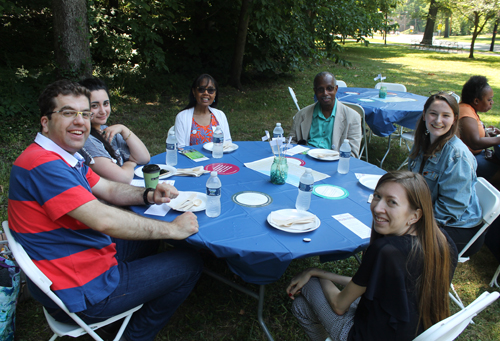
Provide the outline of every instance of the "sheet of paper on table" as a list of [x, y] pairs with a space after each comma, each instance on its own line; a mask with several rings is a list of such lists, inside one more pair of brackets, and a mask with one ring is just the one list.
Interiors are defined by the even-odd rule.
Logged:
[[[273, 156], [267, 158], [247, 163], [243, 163], [246, 167], [266, 175], [270, 176], [270, 171], [274, 158]], [[296, 187], [298, 187], [300, 180], [300, 178], [303, 174], [306, 168], [292, 163], [288, 163], [288, 174], [286, 182]], [[315, 182], [329, 177], [331, 176], [320, 172], [312, 170], [312, 172]]]
[[392, 97], [381, 98], [377, 97], [372, 97], [374, 100], [387, 103], [392, 102], [402, 102], [417, 101], [416, 99], [410, 98], [398, 97], [394, 97], [390, 96]]
[[159, 205], [152, 205], [143, 213], [145, 214], [157, 216], [164, 216], [170, 211], [171, 207], [165, 204], [161, 204]]
[[[138, 187], [145, 187], [145, 184], [144, 179], [133, 179], [130, 184], [130, 185]], [[175, 182], [175, 180], [159, 180], [158, 184], [159, 183], [164, 183], [164, 182], [168, 184], [173, 186]]]
[[287, 150], [285, 154], [288, 155], [292, 156], [296, 154], [302, 153], [309, 150], [310, 148], [300, 145], [298, 145], [294, 147], [288, 150]]
[[338, 221], [343, 225], [361, 238], [363, 239], [370, 238], [371, 233], [371, 229], [359, 220], [354, 217], [349, 213], [345, 213], [343, 214], [335, 215], [331, 216]]

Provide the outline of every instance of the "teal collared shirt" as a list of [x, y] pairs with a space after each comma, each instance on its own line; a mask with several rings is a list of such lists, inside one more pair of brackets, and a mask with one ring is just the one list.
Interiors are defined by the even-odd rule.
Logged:
[[322, 112], [321, 107], [319, 102], [316, 103], [313, 113], [313, 117], [312, 122], [309, 133], [309, 137], [307, 143], [307, 145], [319, 148], [328, 149], [332, 149], [332, 141], [333, 129], [335, 120], [335, 116], [337, 104], [337, 100], [336, 100], [330, 117], [326, 119]]

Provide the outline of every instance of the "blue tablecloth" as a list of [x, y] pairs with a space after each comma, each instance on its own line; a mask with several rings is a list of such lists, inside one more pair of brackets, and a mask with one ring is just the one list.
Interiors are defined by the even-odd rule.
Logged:
[[[271, 227], [266, 220], [271, 211], [294, 208], [298, 189], [290, 184], [278, 185], [271, 184], [268, 176], [246, 167], [242, 164], [272, 156], [268, 142], [234, 142], [240, 147], [235, 152], [224, 154], [223, 159], [213, 159], [210, 152], [203, 149], [201, 145], [193, 147], [209, 157], [208, 161], [195, 162], [180, 154], [177, 167], [184, 168], [221, 162], [235, 165], [240, 168], [238, 173], [230, 175], [220, 175], [222, 186], [222, 214], [216, 218], [208, 218], [203, 211], [196, 213], [200, 226], [199, 233], [188, 238], [187, 242], [197, 247], [211, 250], [217, 257], [225, 258], [231, 270], [247, 282], [257, 284], [269, 284], [279, 279], [293, 259], [322, 255], [330, 255], [335, 259], [343, 259], [367, 247], [370, 239], [362, 239], [339, 223], [332, 215], [346, 213], [350, 213], [371, 228], [372, 218], [367, 200], [372, 191], [360, 185], [354, 173], [383, 174], [383, 170], [373, 165], [354, 158], [350, 159], [350, 170], [347, 175], [337, 174], [338, 161], [319, 161], [306, 155], [294, 155], [306, 162], [305, 166], [332, 176], [315, 184], [335, 184], [348, 190], [349, 197], [339, 200], [329, 200], [313, 195], [310, 211], [318, 216], [322, 224], [317, 230], [306, 233], [287, 233]], [[256, 208], [244, 207], [232, 202], [232, 195], [245, 190], [259, 191], [269, 194], [273, 201], [267, 206]], [[195, 191], [204, 192], [208, 174], [199, 178], [175, 176], [169, 179], [175, 180], [175, 187], [182, 191]], [[171, 222], [180, 213], [172, 210], [164, 217], [143, 215], [147, 206], [133, 206], [132, 210], [142, 215]], [[152, 157], [151, 163], [165, 164], [165, 153]], [[311, 238], [310, 242], [303, 242], [304, 237]]]
[[407, 99], [410, 101], [392, 102], [384, 102], [379, 99], [379, 89], [358, 88], [343, 87], [338, 89], [336, 98], [344, 102], [354, 103], [362, 106], [365, 112], [365, 120], [374, 134], [384, 137], [392, 134], [396, 129], [395, 124], [411, 129], [415, 129], [417, 121], [422, 113], [427, 97], [405, 92], [388, 90], [387, 99], [394, 98]]

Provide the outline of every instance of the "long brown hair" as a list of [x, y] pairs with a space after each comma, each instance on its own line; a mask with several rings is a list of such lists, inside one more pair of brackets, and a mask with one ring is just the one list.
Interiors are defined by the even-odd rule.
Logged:
[[[445, 236], [438, 227], [434, 217], [431, 194], [427, 184], [422, 175], [408, 171], [395, 171], [384, 174], [378, 182], [376, 189], [386, 182], [393, 182], [401, 184], [406, 192], [411, 209], [419, 209], [423, 212], [421, 217], [406, 233], [415, 232], [418, 242], [413, 246], [410, 261], [421, 261], [423, 268], [422, 273], [417, 281], [418, 298], [419, 320], [426, 329], [450, 315], [448, 293], [450, 285], [452, 264], [449, 245]], [[378, 233], [372, 228], [370, 243], [385, 236]]]
[[[442, 149], [445, 144], [458, 132], [459, 108], [458, 104], [455, 98], [447, 93], [441, 91], [440, 93], [430, 96], [425, 104], [422, 116], [419, 118], [415, 132], [415, 136], [414, 147], [410, 156], [410, 158], [415, 159], [422, 151], [425, 159], [433, 155]], [[442, 136], [438, 137], [432, 145], [430, 139], [430, 134], [426, 133], [427, 130], [424, 117], [431, 104], [437, 100], [445, 101], [451, 108], [454, 114], [454, 120], [453, 124], [448, 132]]]

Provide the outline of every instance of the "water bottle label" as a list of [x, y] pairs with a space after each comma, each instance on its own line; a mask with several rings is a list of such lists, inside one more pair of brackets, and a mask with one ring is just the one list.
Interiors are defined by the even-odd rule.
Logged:
[[305, 192], [312, 192], [313, 190], [314, 185], [312, 183], [311, 185], [300, 183], [299, 185], [299, 189]]
[[343, 158], [349, 158], [350, 156], [350, 152], [344, 152], [340, 151], [340, 157]]
[[221, 194], [221, 188], [208, 188], [207, 186], [206, 190], [206, 194], [209, 196], [220, 196]]
[[213, 142], [214, 144], [219, 143], [224, 143], [224, 138], [222, 137], [213, 137]]
[[174, 143], [170, 144], [172, 143], [167, 143], [166, 145], [166, 149], [169, 150], [170, 150], [174, 151], [176, 148], [176, 144]]

